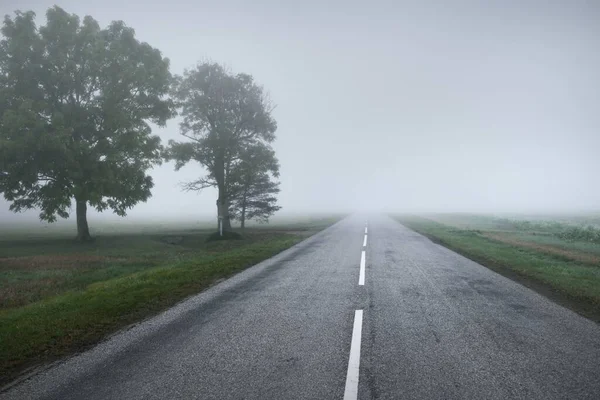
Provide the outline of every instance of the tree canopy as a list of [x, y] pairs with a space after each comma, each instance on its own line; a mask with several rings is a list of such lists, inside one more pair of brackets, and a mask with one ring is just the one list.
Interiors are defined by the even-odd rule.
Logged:
[[228, 231], [231, 227], [229, 214], [231, 202], [232, 172], [241, 161], [243, 152], [253, 146], [266, 145], [275, 139], [276, 123], [271, 114], [272, 107], [261, 86], [257, 85], [251, 76], [246, 74], [232, 74], [217, 63], [201, 63], [191, 70], [185, 70], [183, 77], [178, 77], [174, 90], [174, 95], [180, 107], [183, 120], [180, 126], [180, 133], [189, 140], [181, 142], [171, 140], [166, 155], [167, 159], [175, 159], [177, 170], [193, 159], [206, 168], [207, 175], [187, 185], [187, 190], [197, 190], [214, 185], [218, 190], [217, 209], [218, 215], [223, 221], [223, 228]]
[[239, 161], [232, 169], [229, 180], [230, 212], [231, 217], [240, 221], [243, 229], [247, 220], [254, 219], [260, 222], [267, 222], [270, 216], [281, 208], [277, 204], [277, 195], [280, 191], [279, 182], [274, 179], [279, 177], [279, 163], [272, 148], [261, 143], [257, 143], [241, 151]]
[[102, 30], [92, 17], [87, 16], [82, 20], [58, 7], [47, 10], [45, 26], [36, 27], [34, 12], [17, 12], [13, 18], [6, 17], [1, 30], [3, 37], [0, 43], [0, 191], [11, 204], [10, 209], [16, 212], [32, 208], [40, 208], [40, 219], [52, 222], [58, 217], [67, 218], [74, 199], [77, 211], [78, 238], [84, 240], [89, 238], [86, 215], [87, 204], [100, 211], [110, 209], [122, 217], [130, 207], [151, 197], [152, 178], [145, 173], [152, 165], [161, 162], [160, 138], [151, 134], [150, 121], [162, 126], [173, 114], [173, 102], [167, 97], [172, 79], [169, 69], [169, 61], [156, 49], [136, 39], [133, 30], [118, 20]]

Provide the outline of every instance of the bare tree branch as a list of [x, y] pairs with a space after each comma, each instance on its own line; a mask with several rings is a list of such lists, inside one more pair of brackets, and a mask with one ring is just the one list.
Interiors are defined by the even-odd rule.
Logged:
[[195, 181], [187, 182], [180, 183], [180, 185], [184, 191], [188, 192], [193, 191], [199, 191], [206, 188], [212, 187], [216, 185], [215, 181], [208, 178], [202, 178], [200, 179]]

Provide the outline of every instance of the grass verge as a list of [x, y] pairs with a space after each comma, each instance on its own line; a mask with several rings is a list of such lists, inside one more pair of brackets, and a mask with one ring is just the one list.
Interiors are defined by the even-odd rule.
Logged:
[[[161, 311], [215, 283], [288, 248], [336, 221], [331, 219], [299, 229], [295, 227], [293, 232], [245, 232], [243, 240], [211, 242], [205, 240], [208, 233], [178, 236], [176, 245], [167, 245], [158, 237], [134, 236], [127, 238], [101, 237], [89, 248], [79, 247], [60, 240], [53, 247], [51, 241], [40, 247], [34, 242], [31, 247], [43, 253], [45, 263], [30, 262], [31, 256], [24, 256], [22, 248], [13, 248], [5, 243], [0, 243], [0, 273], [15, 278], [2, 281], [2, 289], [9, 289], [24, 282], [31, 284], [25, 287], [37, 293], [35, 297], [18, 298], [20, 306], [12, 306], [7, 302], [0, 312], [0, 384], [6, 384], [27, 370], [89, 347], [119, 329]], [[44, 280], [48, 273], [54, 273], [64, 279], [59, 291], [49, 293], [42, 291], [34, 284]], [[110, 256], [98, 265], [98, 254]], [[120, 248], [118, 242], [129, 244]]]
[[561, 254], [519, 243], [496, 240], [480, 230], [468, 230], [442, 224], [425, 218], [414, 216], [401, 216], [396, 218], [404, 225], [440, 244], [514, 280], [518, 281], [561, 304], [595, 321], [600, 323], [600, 266], [571, 259]]

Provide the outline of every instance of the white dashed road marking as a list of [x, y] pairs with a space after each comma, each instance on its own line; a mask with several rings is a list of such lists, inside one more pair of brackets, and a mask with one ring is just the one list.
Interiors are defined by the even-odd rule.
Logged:
[[364, 285], [365, 279], [365, 268], [366, 256], [365, 251], [362, 251], [361, 256], [360, 266], [359, 279], [359, 285]]
[[356, 400], [358, 397], [358, 392], [359, 372], [360, 358], [361, 342], [362, 328], [363, 310], [356, 310], [355, 313], [349, 360], [344, 396], [344, 400]]

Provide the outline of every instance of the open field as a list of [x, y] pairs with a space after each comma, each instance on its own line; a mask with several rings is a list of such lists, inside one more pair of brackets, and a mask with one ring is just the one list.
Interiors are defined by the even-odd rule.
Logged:
[[577, 225], [586, 219], [580, 217], [576, 220], [562, 219], [558, 221], [548, 219], [528, 220], [518, 220], [488, 216], [460, 214], [442, 214], [422, 216], [398, 216], [398, 220], [408, 227], [455, 251], [464, 255], [502, 274], [517, 280], [592, 319], [600, 322], [600, 232], [597, 227]]
[[205, 227], [183, 230], [161, 226], [154, 230], [147, 226], [144, 234], [110, 234], [108, 227], [90, 243], [80, 244], [63, 235], [39, 237], [34, 232], [29, 239], [25, 232], [20, 231], [16, 238], [5, 229], [0, 244], [0, 374], [3, 384], [28, 367], [35, 366], [74, 352], [93, 344], [112, 332], [160, 311], [222, 279], [274, 255], [339, 220], [341, 216], [298, 219], [273, 226], [266, 225], [247, 229], [242, 240], [206, 242], [206, 238], [213, 231]]

